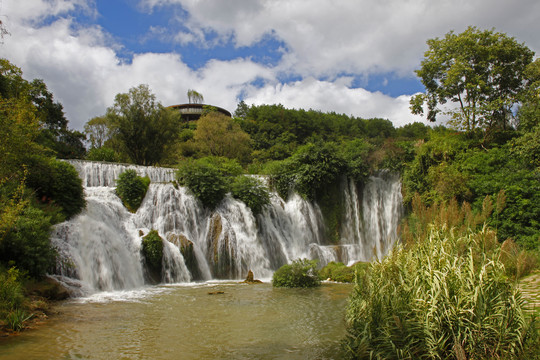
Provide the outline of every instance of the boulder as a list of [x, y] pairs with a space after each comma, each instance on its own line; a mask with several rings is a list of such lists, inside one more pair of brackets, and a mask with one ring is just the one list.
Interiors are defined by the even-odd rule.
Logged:
[[200, 273], [198, 262], [195, 253], [194, 247], [194, 243], [182, 234], [169, 233], [166, 240], [178, 247], [184, 259], [186, 266], [190, 272], [193, 280], [198, 280], [202, 279], [202, 275]]
[[243, 282], [244, 283], [251, 284], [255, 284], [262, 283], [262, 281], [260, 280], [254, 279], [254, 275], [252, 271], [250, 269], [246, 278]]

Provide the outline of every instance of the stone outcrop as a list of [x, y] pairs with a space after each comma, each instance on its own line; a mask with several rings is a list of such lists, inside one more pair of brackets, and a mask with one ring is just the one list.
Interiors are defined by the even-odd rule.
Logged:
[[202, 279], [202, 275], [200, 273], [199, 267], [194, 248], [194, 243], [182, 234], [169, 233], [166, 240], [178, 247], [184, 259], [185, 264], [192, 276], [192, 280], [198, 280]]
[[246, 278], [243, 282], [243, 283], [252, 284], [257, 284], [262, 283], [262, 281], [257, 279], [254, 279], [254, 275], [252, 271], [250, 269]]
[[214, 278], [227, 279], [234, 278], [239, 274], [235, 274], [235, 269], [236, 265], [235, 260], [235, 249], [230, 242], [235, 240], [230, 238], [229, 234], [224, 231], [223, 221], [220, 215], [216, 213], [211, 217], [209, 231], [207, 237], [207, 243], [210, 251], [207, 253], [208, 261], [211, 265]]

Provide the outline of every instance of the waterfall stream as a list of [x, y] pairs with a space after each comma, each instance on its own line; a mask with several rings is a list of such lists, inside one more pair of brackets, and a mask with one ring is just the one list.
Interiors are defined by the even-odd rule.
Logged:
[[[271, 193], [271, 204], [256, 217], [246, 205], [228, 195], [214, 211], [207, 210], [186, 188], [174, 186], [171, 182], [174, 178], [174, 169], [80, 161], [69, 161], [77, 169], [85, 187], [87, 205], [81, 214], [55, 227], [51, 239], [60, 254], [56, 276], [81, 294], [137, 288], [145, 284], [147, 277], [141, 253], [142, 237], [153, 229], [157, 230], [164, 242], [161, 282], [174, 283], [218, 279], [241, 279], [247, 275], [248, 270], [252, 270], [257, 278], [268, 279], [279, 266], [298, 258], [319, 259], [321, 266], [333, 260], [348, 264], [380, 258], [390, 250], [397, 240], [397, 226], [402, 212], [401, 185], [398, 174], [383, 171], [377, 176], [372, 176], [360, 190], [354, 182], [344, 178], [341, 187], [343, 213], [339, 244], [330, 244], [325, 237], [325, 227], [322, 212], [316, 203], [310, 202], [294, 193], [286, 202], [275, 193]], [[136, 170], [139, 175], [149, 177], [152, 181], [144, 200], [135, 214], [128, 212], [115, 193], [115, 178], [128, 168]]]

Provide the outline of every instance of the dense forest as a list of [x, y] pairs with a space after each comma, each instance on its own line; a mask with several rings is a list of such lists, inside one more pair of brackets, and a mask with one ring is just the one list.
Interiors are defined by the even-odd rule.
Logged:
[[[318, 202], [326, 216], [329, 238], [338, 226], [339, 216], [332, 192], [344, 175], [361, 185], [372, 174], [384, 169], [398, 171], [402, 177], [402, 191], [407, 214], [401, 227], [403, 243], [412, 248], [429, 236], [429, 225], [438, 224], [462, 231], [485, 231], [486, 227], [496, 232], [496, 244], [512, 243], [515, 251], [528, 264], [514, 269], [514, 275], [521, 276], [532, 269], [540, 253], [540, 62], [529, 48], [504, 34], [470, 28], [462, 34], [448, 33], [444, 38], [428, 40], [428, 49], [417, 73], [427, 91], [411, 98], [411, 112], [426, 115], [428, 122], [409, 124], [396, 128], [389, 119], [367, 119], [341, 114], [299, 109], [288, 109], [281, 105], [248, 105], [241, 100], [231, 119], [208, 108], [198, 121], [183, 121], [179, 113], [162, 105], [146, 84], [115, 96], [114, 103], [103, 115], [89, 120], [81, 132], [70, 130], [62, 108], [42, 80], [25, 80], [21, 70], [6, 60], [0, 60], [0, 277], [3, 286], [0, 301], [0, 318], [25, 318], [21, 311], [24, 301], [22, 282], [27, 277], [38, 279], [55, 268], [55, 252], [48, 239], [51, 226], [75, 215], [84, 208], [83, 190], [75, 170], [68, 164], [57, 159], [78, 158], [90, 160], [179, 167], [178, 180], [210, 207], [216, 206], [227, 192], [232, 192], [249, 204], [254, 212], [262, 211], [268, 195], [253, 181], [225, 179], [245, 173], [269, 175], [272, 185], [284, 199], [292, 189], [306, 198]], [[373, 345], [352, 330], [350, 347], [359, 354]], [[246, 188], [259, 190], [247, 197]], [[442, 124], [438, 122], [440, 117], [451, 120]], [[465, 349], [466, 354], [474, 354], [474, 349]], [[474, 242], [464, 246], [477, 249]]]

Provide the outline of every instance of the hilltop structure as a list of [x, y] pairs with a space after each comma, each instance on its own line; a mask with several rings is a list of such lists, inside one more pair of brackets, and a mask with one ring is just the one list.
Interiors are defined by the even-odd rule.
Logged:
[[199, 119], [205, 110], [209, 109], [209, 108], [225, 115], [232, 118], [232, 114], [227, 110], [220, 107], [209, 105], [197, 103], [188, 103], [186, 104], [182, 104], [169, 106], [169, 108], [176, 109], [181, 113], [183, 121], [195, 121]]

